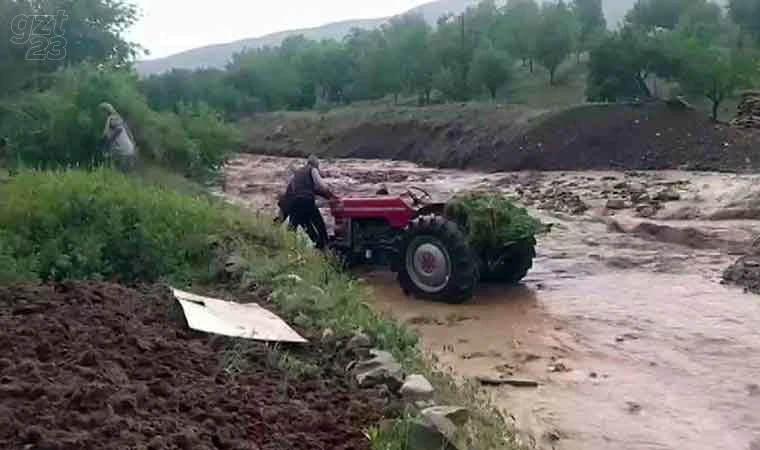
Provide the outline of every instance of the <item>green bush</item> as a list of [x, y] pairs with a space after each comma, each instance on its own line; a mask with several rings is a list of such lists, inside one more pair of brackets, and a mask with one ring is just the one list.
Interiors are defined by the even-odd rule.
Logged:
[[7, 137], [9, 160], [38, 168], [48, 168], [80, 166], [89, 167], [97, 166], [104, 159], [98, 150], [98, 143], [104, 127], [106, 116], [97, 106], [104, 101], [111, 103], [127, 121], [136, 139], [141, 156], [147, 160], [178, 171], [186, 175], [201, 178], [218, 169], [228, 153], [241, 141], [237, 128], [223, 122], [213, 111], [202, 105], [194, 109], [184, 108], [180, 114], [153, 111], [139, 90], [137, 77], [133, 73], [122, 70], [97, 68], [87, 64], [56, 73], [49, 82], [49, 88], [41, 92], [23, 92], [12, 98], [0, 102], [0, 136]]
[[475, 249], [496, 249], [505, 247], [512, 243], [518, 242], [535, 236], [544, 230], [543, 224], [538, 220], [530, 216], [525, 208], [519, 208], [503, 196], [498, 194], [467, 193], [455, 197], [447, 204], [446, 215], [462, 225], [468, 234], [470, 242]]
[[35, 278], [31, 266], [28, 261], [21, 258], [17, 258], [14, 252], [14, 246], [13, 237], [4, 232], [0, 232], [0, 283], [6, 283]]
[[16, 161], [42, 168], [61, 166], [93, 165], [98, 163], [100, 159], [97, 154], [97, 136], [91, 114], [81, 113], [74, 98], [63, 96], [55, 92], [49, 92], [28, 93], [0, 103], [0, 135], [8, 139], [7, 157], [10, 162]]
[[201, 103], [192, 108], [184, 105], [180, 105], [179, 114], [182, 124], [192, 144], [194, 152], [197, 156], [195, 160], [196, 164], [195, 170], [209, 170], [214, 171], [221, 170], [229, 152], [240, 144], [241, 138], [238, 128], [224, 121], [221, 116], [205, 104]]
[[143, 186], [118, 173], [103, 169], [90, 173], [71, 171], [59, 173], [24, 171], [0, 187], [0, 258], [12, 258], [20, 276], [33, 274], [35, 278], [47, 279], [86, 278], [105, 278], [123, 281], [154, 281], [161, 278], [184, 280], [201, 275], [207, 268], [215, 243], [239, 228], [229, 213], [202, 197], [193, 198], [157, 188]]

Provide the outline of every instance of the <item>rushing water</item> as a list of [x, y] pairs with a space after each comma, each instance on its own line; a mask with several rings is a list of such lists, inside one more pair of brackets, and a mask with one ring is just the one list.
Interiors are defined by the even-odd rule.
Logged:
[[[718, 284], [720, 272], [733, 260], [727, 249], [747, 245], [760, 230], [756, 221], [719, 222], [700, 220], [669, 222], [678, 238], [683, 227], [699, 230], [702, 242], [691, 237], [675, 246], [671, 235], [663, 243], [656, 235], [643, 239], [633, 233], [608, 232], [609, 219], [592, 212], [578, 217], [533, 211], [557, 224], [553, 232], [540, 240], [536, 265], [522, 287], [483, 286], [470, 304], [443, 305], [406, 298], [387, 272], [363, 274], [366, 283], [375, 289], [375, 306], [418, 329], [426, 348], [462, 377], [503, 376], [539, 381], [539, 388], [493, 387], [494, 399], [541, 448], [589, 450], [710, 449], [760, 450], [760, 303], [757, 298]], [[407, 163], [351, 160], [327, 162], [327, 179], [341, 194], [374, 192], [382, 181], [395, 193], [407, 185], [422, 186], [441, 199], [458, 190], [485, 187], [508, 191], [515, 186], [503, 186], [504, 175], [422, 169]], [[256, 207], [271, 208], [274, 197], [286, 179], [292, 160], [247, 156], [233, 164], [228, 171], [228, 191]], [[727, 204], [750, 192], [757, 180], [754, 176], [672, 173], [649, 174], [659, 180], [688, 180], [691, 187], [678, 207], [695, 206], [705, 210]], [[568, 173], [546, 175], [543, 186], [561, 184], [582, 194], [593, 206], [604, 186], [623, 174]], [[621, 224], [638, 222], [623, 211], [615, 219]]]
[[[558, 437], [557, 449], [749, 449], [754, 439], [760, 443], [760, 389], [756, 377], [760, 370], [760, 307], [750, 298], [734, 290], [728, 290], [697, 275], [685, 276], [634, 271], [563, 278], [538, 266], [525, 288], [485, 291], [466, 307], [438, 305], [406, 299], [382, 275], [374, 279], [379, 308], [415, 325], [424, 338], [426, 347], [463, 376], [498, 375], [502, 373], [540, 381], [538, 389], [502, 387], [494, 391], [498, 404], [515, 416], [518, 424], [530, 430], [547, 447]], [[539, 281], [544, 286], [540, 291], [534, 287]]]

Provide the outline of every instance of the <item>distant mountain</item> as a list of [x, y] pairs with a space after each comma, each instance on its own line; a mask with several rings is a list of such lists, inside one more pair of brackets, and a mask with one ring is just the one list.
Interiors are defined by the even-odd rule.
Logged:
[[213, 45], [194, 49], [165, 57], [151, 60], [140, 61], [136, 63], [136, 68], [139, 74], [145, 76], [164, 72], [173, 69], [194, 69], [203, 67], [216, 68], [223, 68], [231, 58], [233, 54], [238, 53], [246, 49], [253, 49], [262, 47], [279, 45], [283, 40], [290, 36], [302, 34], [308, 38], [317, 40], [344, 37], [353, 27], [364, 28], [374, 28], [383, 23], [386, 19], [353, 20], [333, 23], [313, 28], [278, 32], [260, 37], [241, 40], [229, 43]]
[[[324, 39], [342, 39], [353, 28], [360, 28], [371, 29], [379, 26], [387, 21], [387, 18], [342, 21], [313, 28], [279, 32], [255, 38], [246, 39], [229, 43], [213, 45], [190, 50], [162, 58], [136, 62], [136, 68], [139, 74], [144, 76], [164, 72], [175, 68], [180, 69], [194, 69], [204, 67], [210, 67], [219, 68], [224, 67], [234, 54], [249, 49], [278, 45], [287, 37], [301, 34], [308, 38], [317, 40]], [[421, 13], [430, 23], [434, 23], [441, 16], [451, 12], [457, 14], [465, 10], [468, 5], [477, 4], [477, 0], [438, 0], [414, 8], [410, 12]]]
[[[162, 58], [136, 62], [136, 68], [139, 74], [143, 76], [160, 73], [173, 69], [222, 68], [231, 58], [233, 54], [249, 49], [278, 45], [287, 37], [301, 34], [308, 38], [317, 40], [324, 39], [341, 39], [353, 28], [362, 28], [369, 29], [377, 27], [386, 22], [389, 18], [353, 20], [332, 23], [313, 28], [279, 32], [255, 38], [246, 39], [229, 43], [213, 45], [190, 50]], [[438, 0], [424, 4], [409, 11], [422, 14], [429, 23], [434, 23], [442, 16], [449, 13], [459, 14], [469, 6], [477, 4], [479, 0]], [[636, 0], [604, 0], [605, 13], [610, 28], [614, 28], [622, 19], [624, 15], [634, 4]]]
[[[421, 5], [408, 12], [422, 14], [427, 21], [432, 24], [435, 24], [440, 17], [449, 13], [458, 14], [466, 10], [467, 7], [477, 5], [480, 0], [437, 0]], [[496, 3], [506, 3], [505, 0], [501, 1], [497, 0]]]

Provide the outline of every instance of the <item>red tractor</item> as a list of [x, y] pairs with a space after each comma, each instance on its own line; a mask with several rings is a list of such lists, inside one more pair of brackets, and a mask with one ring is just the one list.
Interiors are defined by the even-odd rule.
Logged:
[[535, 240], [531, 238], [502, 249], [475, 249], [471, 247], [465, 231], [466, 225], [446, 216], [446, 204], [432, 203], [430, 194], [421, 188], [411, 187], [401, 197], [387, 196], [341, 198], [330, 205], [335, 224], [330, 246], [350, 266], [371, 263], [389, 266], [395, 273], [404, 292], [420, 298], [451, 303], [461, 303], [469, 300], [481, 279], [514, 283], [519, 282], [530, 270], [535, 253]]

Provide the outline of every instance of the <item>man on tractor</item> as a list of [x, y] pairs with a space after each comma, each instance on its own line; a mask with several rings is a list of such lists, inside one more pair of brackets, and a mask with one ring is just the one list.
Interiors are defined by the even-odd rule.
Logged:
[[319, 160], [312, 154], [304, 166], [296, 171], [290, 180], [285, 194], [280, 199], [279, 204], [282, 218], [288, 217], [290, 228], [295, 231], [299, 226], [306, 232], [314, 243], [317, 249], [322, 250], [326, 248], [328, 241], [327, 229], [323, 218], [316, 204], [316, 196], [320, 196], [329, 200], [337, 199], [336, 195], [329, 189], [322, 179], [319, 167]]

